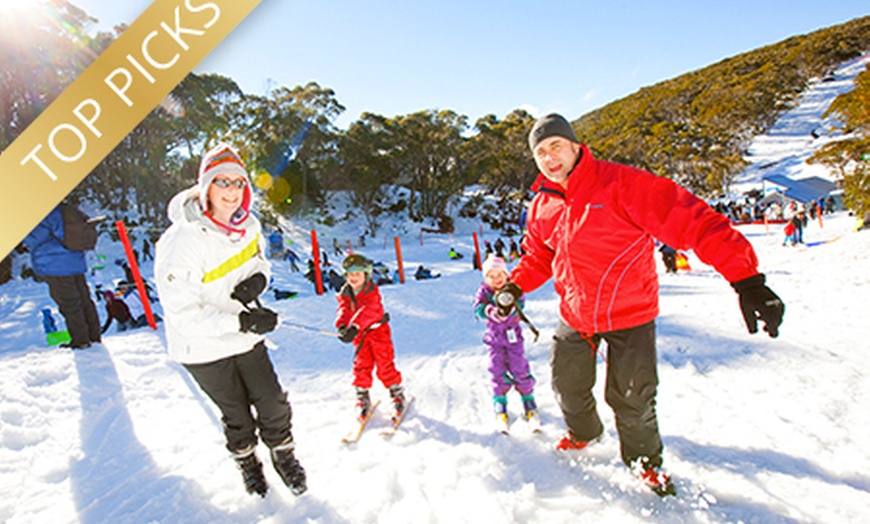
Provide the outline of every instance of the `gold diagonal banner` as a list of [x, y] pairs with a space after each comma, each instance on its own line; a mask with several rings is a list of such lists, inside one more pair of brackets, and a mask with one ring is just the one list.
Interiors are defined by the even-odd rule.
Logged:
[[145, 118], [195, 66], [259, 4], [260, 0], [156, 0], [0, 155], [0, 186], [4, 191], [0, 213], [0, 258], [4, 257], [73, 189], [111, 152], [113, 148]]

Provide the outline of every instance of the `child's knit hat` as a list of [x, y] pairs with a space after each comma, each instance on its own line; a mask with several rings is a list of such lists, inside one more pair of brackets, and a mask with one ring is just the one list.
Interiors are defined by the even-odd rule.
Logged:
[[508, 273], [507, 265], [503, 259], [497, 256], [489, 256], [484, 262], [482, 266], [483, 276], [487, 275], [491, 271], [495, 270], [503, 272]]

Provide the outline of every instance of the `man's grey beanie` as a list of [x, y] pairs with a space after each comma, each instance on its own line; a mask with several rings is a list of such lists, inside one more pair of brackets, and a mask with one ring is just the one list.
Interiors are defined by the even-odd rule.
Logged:
[[545, 139], [554, 136], [559, 136], [576, 143], [580, 143], [571, 124], [562, 116], [556, 113], [552, 113], [538, 119], [532, 128], [529, 135], [529, 146], [533, 151], [538, 144]]

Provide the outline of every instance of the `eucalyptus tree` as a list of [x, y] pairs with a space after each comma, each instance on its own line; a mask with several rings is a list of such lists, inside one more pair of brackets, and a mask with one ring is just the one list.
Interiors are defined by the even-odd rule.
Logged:
[[5, 9], [0, 21], [0, 117], [0, 150], [5, 149], [94, 59], [112, 41], [112, 36], [106, 32], [91, 36], [89, 32], [96, 20], [89, 16], [86, 12], [64, 0], [50, 0], [42, 3], [30, 2]]
[[390, 152], [392, 147], [387, 120], [379, 115], [364, 113], [357, 121], [352, 123], [340, 137], [339, 143], [342, 183], [350, 192], [350, 200], [356, 210], [364, 219], [368, 233], [373, 237], [381, 227], [380, 216], [388, 206], [389, 189], [396, 181], [397, 173], [391, 163]]
[[242, 140], [240, 147], [258, 170], [257, 185], [266, 192], [269, 204], [277, 214], [304, 208], [309, 201], [322, 205], [321, 179], [328, 181], [335, 171], [337, 150], [335, 129], [332, 123], [345, 109], [338, 101], [332, 89], [320, 87], [315, 81], [293, 88], [280, 87], [272, 90], [268, 96], [247, 95], [239, 102], [232, 126]]
[[524, 110], [517, 109], [507, 115], [504, 120], [500, 120], [494, 115], [487, 115], [477, 120], [475, 127], [476, 133], [465, 143], [464, 150], [469, 179], [487, 186], [497, 194], [509, 193], [515, 190], [527, 189], [538, 172], [528, 146], [528, 134], [535, 120], [533, 116]]
[[465, 139], [462, 134], [467, 130], [467, 117], [448, 110], [427, 110], [387, 120], [390, 137], [389, 158], [399, 176], [400, 183], [407, 185], [410, 190], [409, 208], [412, 218], [421, 220], [425, 217], [438, 217], [444, 214], [450, 197], [460, 192], [467, 182], [461, 153]]

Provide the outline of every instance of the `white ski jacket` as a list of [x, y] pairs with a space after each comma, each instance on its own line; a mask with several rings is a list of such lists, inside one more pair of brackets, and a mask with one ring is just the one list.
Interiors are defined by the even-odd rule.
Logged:
[[159, 298], [162, 305], [169, 353], [172, 358], [184, 364], [208, 363], [250, 351], [265, 335], [240, 332], [239, 313], [244, 310], [243, 305], [229, 297], [238, 283], [259, 272], [270, 278], [270, 266], [264, 255], [265, 244], [259, 221], [250, 214], [229, 234], [205, 216], [200, 206], [197, 189], [193, 188], [177, 194], [168, 205], [168, 214], [172, 224], [162, 235], [155, 248], [155, 274]]

